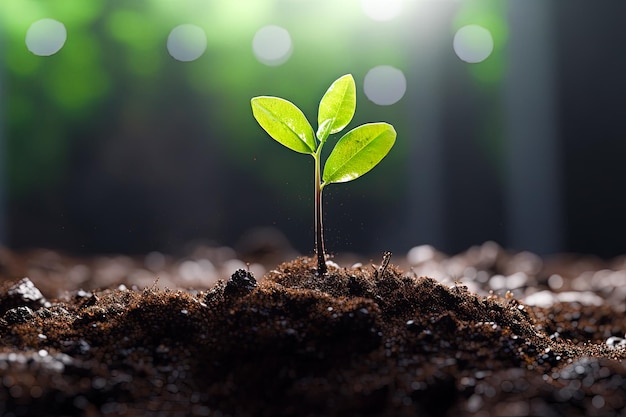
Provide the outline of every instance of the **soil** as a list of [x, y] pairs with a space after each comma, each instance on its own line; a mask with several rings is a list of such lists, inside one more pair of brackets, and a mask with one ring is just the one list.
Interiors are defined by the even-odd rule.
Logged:
[[[173, 289], [164, 288], [156, 273], [127, 257], [94, 260], [74, 259], [47, 251], [19, 254], [0, 249], [0, 411], [3, 416], [98, 416], [102, 415], [239, 416], [626, 416], [626, 319], [626, 262], [620, 258], [607, 262], [588, 257], [562, 257], [548, 261], [528, 253], [509, 253], [490, 243], [450, 258], [429, 247], [415, 248], [398, 262], [406, 272], [384, 260], [341, 267], [330, 261], [328, 276], [316, 276], [314, 259], [304, 257], [266, 268], [263, 276], [255, 276], [254, 267], [238, 269], [227, 279], [214, 281], [202, 289], [174, 289], [189, 283], [189, 270], [210, 265], [197, 257], [180, 261], [160, 257], [162, 274]], [[152, 284], [139, 288], [138, 277], [153, 276]]]

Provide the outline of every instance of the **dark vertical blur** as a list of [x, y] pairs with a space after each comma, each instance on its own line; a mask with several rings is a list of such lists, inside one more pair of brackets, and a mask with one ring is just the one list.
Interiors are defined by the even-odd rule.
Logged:
[[[423, 14], [415, 26], [418, 32], [411, 53], [412, 73], [418, 78], [429, 82], [416, 82], [411, 86], [407, 95], [407, 105], [410, 109], [413, 137], [407, 138], [410, 142], [410, 161], [407, 168], [409, 178], [408, 187], [408, 203], [409, 211], [405, 228], [401, 234], [408, 245], [429, 244], [439, 248], [447, 248], [447, 240], [445, 235], [444, 200], [445, 195], [444, 174], [443, 122], [444, 96], [444, 58], [450, 42], [449, 28], [445, 25], [434, 27], [427, 24], [426, 19], [447, 22], [453, 17], [456, 7], [453, 3], [443, 2], [432, 9], [432, 14]], [[436, 33], [419, 33], [420, 30]]]
[[565, 149], [564, 174], [564, 186], [566, 210], [566, 236], [569, 251], [593, 253], [605, 257], [626, 253], [626, 81], [626, 56], [623, 45], [626, 40], [624, 21], [626, 14], [626, 2], [597, 2], [593, 3], [577, 0], [568, 3], [567, 7], [561, 7], [555, 16], [558, 29], [555, 33], [559, 63], [558, 89], [560, 96], [560, 115], [561, 133]]
[[522, 2], [509, 2], [508, 19], [509, 23], [508, 60], [504, 91], [505, 95], [508, 181], [505, 187], [506, 202], [507, 242], [509, 247], [534, 251], [542, 254], [562, 251], [562, 235], [563, 209], [561, 199], [561, 150], [558, 143], [555, 77], [555, 59], [553, 42], [554, 22], [551, 2], [530, 0]]
[[[451, 29], [451, 24], [466, 5], [453, 2], [441, 2], [432, 5], [423, 22], [415, 22], [416, 32], [423, 28], [427, 33], [418, 33], [411, 52], [412, 73], [416, 80], [407, 93], [414, 137], [408, 138], [412, 146], [408, 170], [410, 179], [408, 193], [410, 211], [404, 235], [413, 244], [428, 243], [446, 252], [453, 253], [463, 251], [469, 246], [489, 240], [504, 242], [506, 226], [504, 219], [503, 184], [499, 170], [499, 146], [503, 133], [499, 131], [499, 124], [501, 101], [498, 82], [483, 83], [475, 78], [469, 68], [473, 65], [462, 62], [455, 54], [452, 48], [454, 33]], [[440, 23], [432, 26], [432, 21]]]

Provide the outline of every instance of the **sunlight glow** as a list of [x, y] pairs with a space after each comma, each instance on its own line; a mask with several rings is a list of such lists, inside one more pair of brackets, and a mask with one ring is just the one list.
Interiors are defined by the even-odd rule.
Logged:
[[372, 68], [366, 75], [364, 81], [364, 91], [369, 100], [379, 105], [392, 105], [399, 101], [405, 94], [407, 86], [406, 79], [402, 71], [391, 66], [383, 65]]
[[403, 0], [361, 0], [361, 5], [364, 12], [367, 16], [373, 20], [380, 21], [388, 21], [397, 17], [402, 10]]
[[46, 18], [35, 22], [28, 28], [25, 39], [26, 47], [34, 54], [40, 56], [49, 56], [58, 52], [65, 44], [67, 37], [67, 32], [64, 24], [54, 19]]
[[293, 48], [291, 37], [288, 31], [280, 26], [270, 25], [261, 28], [256, 33], [253, 39], [252, 45], [254, 54], [258, 61], [269, 66], [277, 66], [283, 64], [290, 58]]
[[494, 47], [494, 41], [490, 32], [482, 26], [476, 25], [468, 25], [459, 29], [454, 36], [453, 45], [454, 50], [458, 57], [462, 60], [469, 63], [478, 63], [483, 61], [489, 57], [493, 51]]
[[185, 62], [193, 61], [197, 59], [205, 52], [207, 45], [207, 40], [205, 32], [198, 26], [190, 24], [183, 24], [174, 28], [169, 34], [167, 42], [167, 49], [171, 56], [177, 60]]

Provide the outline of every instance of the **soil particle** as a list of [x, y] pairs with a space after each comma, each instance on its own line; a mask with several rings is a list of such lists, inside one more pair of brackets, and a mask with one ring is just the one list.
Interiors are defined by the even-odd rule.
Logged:
[[[141, 290], [120, 286], [102, 289], [74, 290], [61, 297], [46, 299], [29, 279], [4, 283], [0, 290], [0, 414], [8, 416], [175, 415], [222, 416], [611, 416], [622, 415], [626, 400], [626, 325], [620, 303], [588, 304], [564, 301], [541, 307], [526, 304], [510, 292], [500, 294], [471, 290], [467, 281], [454, 281], [449, 284], [386, 264], [341, 268], [331, 263], [326, 276], [318, 276], [312, 258], [300, 258], [271, 269], [259, 282], [250, 271], [238, 270], [226, 282], [219, 280], [207, 291], [162, 289], [154, 286]], [[472, 275], [491, 269], [483, 284], [508, 268], [501, 253], [488, 247], [466, 254], [465, 268], [475, 268]], [[514, 285], [536, 283], [543, 267], [536, 257], [525, 255], [514, 260], [527, 274]], [[460, 267], [431, 251], [422, 250], [413, 257], [420, 262], [436, 262], [444, 268]], [[560, 286], [569, 290], [578, 275], [562, 273]]]
[[230, 280], [226, 284], [224, 292], [228, 295], [244, 295], [250, 292], [257, 287], [257, 282], [253, 275], [248, 271], [242, 270], [244, 269], [239, 269], [232, 275]]
[[2, 314], [8, 310], [17, 307], [28, 307], [37, 309], [48, 304], [46, 300], [40, 291], [29, 278], [23, 278], [17, 282], [3, 285], [0, 289], [0, 305], [1, 307], [0, 314]]

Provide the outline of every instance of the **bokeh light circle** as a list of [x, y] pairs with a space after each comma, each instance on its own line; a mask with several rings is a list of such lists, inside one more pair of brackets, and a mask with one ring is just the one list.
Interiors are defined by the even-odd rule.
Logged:
[[369, 70], [364, 79], [364, 92], [368, 99], [378, 105], [392, 105], [399, 101], [404, 95], [406, 91], [407, 85], [406, 79], [402, 71], [394, 67], [386, 65], [380, 65]]
[[453, 45], [454, 50], [458, 57], [462, 60], [469, 63], [478, 63], [483, 61], [489, 57], [493, 51], [494, 45], [493, 37], [489, 31], [483, 27], [478, 25], [467, 25], [459, 29], [454, 36]]
[[277, 66], [286, 62], [291, 55], [293, 48], [291, 37], [288, 31], [281, 27], [273, 25], [269, 25], [263, 27], [256, 32], [252, 41], [253, 52], [257, 60], [262, 63], [269, 66]]
[[49, 56], [58, 52], [64, 45], [67, 39], [67, 32], [64, 24], [54, 19], [46, 18], [35, 21], [29, 28], [26, 33], [25, 42], [28, 50], [34, 54], [40, 56]]
[[167, 44], [167, 48], [170, 55], [177, 60], [185, 62], [193, 61], [199, 58], [205, 51], [207, 47], [207, 40], [206, 35], [203, 29], [193, 24], [181, 24], [173, 29], [168, 36]]
[[361, 0], [361, 7], [366, 15], [373, 20], [380, 21], [388, 21], [398, 17], [402, 9], [402, 0]]

